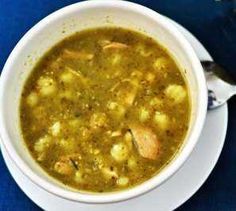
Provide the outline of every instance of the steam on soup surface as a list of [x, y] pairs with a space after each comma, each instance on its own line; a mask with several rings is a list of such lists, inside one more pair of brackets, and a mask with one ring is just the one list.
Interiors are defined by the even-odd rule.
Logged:
[[39, 62], [35, 67], [27, 81], [23, 90], [20, 109], [21, 126], [24, 139], [30, 152], [37, 162], [48, 174], [69, 186], [81, 190], [99, 192], [114, 191], [134, 186], [150, 178], [161, 170], [173, 157], [177, 152], [183, 141], [188, 127], [190, 108], [188, 93], [185, 81], [180, 71], [174, 61], [162, 47], [151, 38], [130, 30], [119, 28], [100, 28], [83, 31], [65, 39], [52, 48]]

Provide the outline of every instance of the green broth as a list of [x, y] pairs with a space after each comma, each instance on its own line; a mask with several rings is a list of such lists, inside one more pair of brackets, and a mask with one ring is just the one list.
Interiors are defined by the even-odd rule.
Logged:
[[160, 171], [175, 155], [182, 144], [188, 128], [190, 111], [190, 106], [187, 86], [179, 68], [164, 48], [151, 38], [134, 31], [121, 28], [97, 28], [77, 33], [61, 41], [48, 51], [35, 66], [24, 87], [22, 94], [20, 110], [21, 127], [23, 136], [26, 144], [33, 157], [46, 172], [66, 185], [81, 190], [96, 192], [109, 192], [128, 188], [144, 182]]

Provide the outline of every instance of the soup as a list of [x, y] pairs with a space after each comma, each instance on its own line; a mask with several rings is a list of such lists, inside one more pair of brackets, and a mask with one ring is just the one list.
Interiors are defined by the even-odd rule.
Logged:
[[79, 32], [61, 41], [48, 51], [35, 66], [24, 87], [22, 93], [20, 109], [20, 115], [22, 134], [28, 149], [37, 163], [51, 176], [67, 186], [80, 190], [94, 192], [106, 192], [126, 189], [142, 183], [155, 175], [170, 162], [182, 144], [188, 129], [190, 110], [190, 105], [187, 86], [184, 77], [175, 62], [164, 48], [151, 38], [137, 32], [115, 27], [91, 29]]

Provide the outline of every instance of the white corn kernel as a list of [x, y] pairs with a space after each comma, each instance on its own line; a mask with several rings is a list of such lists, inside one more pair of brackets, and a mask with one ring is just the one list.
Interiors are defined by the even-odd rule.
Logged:
[[83, 183], [84, 181], [84, 179], [82, 173], [80, 171], [76, 171], [74, 179], [77, 183]]
[[157, 58], [153, 64], [154, 69], [158, 70], [159, 71], [166, 69], [169, 65], [169, 60], [168, 59], [164, 57], [159, 57], [161, 58]]
[[155, 75], [153, 74], [154, 73], [148, 72], [145, 77], [146, 80], [150, 83], [152, 83], [155, 79]]
[[51, 126], [50, 131], [53, 136], [58, 136], [60, 133], [61, 129], [61, 125], [59, 121], [57, 122], [56, 122]]
[[102, 172], [104, 177], [107, 179], [116, 178], [118, 177], [118, 175], [116, 171], [113, 169], [114, 170], [109, 169], [111, 168], [105, 167], [101, 169]]
[[187, 94], [185, 89], [184, 87], [180, 85], [172, 84], [173, 85], [169, 85], [165, 90], [165, 93], [167, 97], [171, 99], [177, 104], [182, 102], [185, 98]]
[[31, 92], [28, 96], [26, 100], [27, 104], [31, 106], [31, 107], [35, 106], [38, 102], [38, 96], [36, 92]]
[[125, 186], [128, 185], [129, 181], [129, 178], [125, 177], [121, 177], [117, 179], [117, 185], [121, 186]]
[[158, 107], [162, 105], [163, 103], [163, 101], [157, 97], [155, 97], [150, 100], [150, 105], [156, 107]]
[[144, 122], [148, 120], [150, 116], [150, 114], [148, 110], [146, 108], [142, 107], [139, 112], [139, 120], [142, 122]]
[[73, 80], [74, 76], [71, 72], [67, 71], [63, 72], [60, 76], [60, 80], [64, 82], [65, 83], [71, 83]]
[[130, 169], [134, 169], [137, 165], [137, 163], [135, 159], [136, 158], [130, 157], [132, 158], [129, 158], [128, 162], [128, 166]]
[[154, 115], [154, 121], [158, 126], [159, 128], [163, 129], [163, 130], [167, 128], [169, 121], [169, 119], [167, 115], [163, 113], [156, 111]]
[[116, 161], [120, 162], [125, 160], [126, 158], [127, 160], [128, 154], [128, 149], [126, 145], [122, 143], [120, 143], [113, 145], [113, 146], [110, 152], [112, 156]]
[[36, 142], [35, 142], [34, 146], [34, 150], [39, 153], [44, 151], [45, 149], [49, 148], [51, 142], [51, 138], [49, 136], [45, 136], [41, 138]]
[[44, 76], [40, 77], [38, 81], [37, 80], [37, 84], [39, 89], [40, 94], [44, 96], [48, 96], [54, 94], [56, 91], [56, 85], [55, 81], [51, 78], [46, 76], [47, 77], [42, 77]]

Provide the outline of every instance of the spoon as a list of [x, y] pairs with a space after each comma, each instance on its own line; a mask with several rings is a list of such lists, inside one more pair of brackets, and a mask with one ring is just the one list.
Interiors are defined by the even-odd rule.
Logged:
[[236, 82], [226, 71], [226, 70], [219, 65], [212, 61], [201, 61], [204, 71], [207, 83], [208, 91], [208, 109], [210, 110], [218, 107], [222, 105], [229, 99], [234, 95], [236, 94]]

